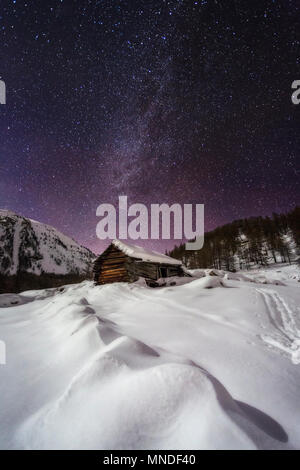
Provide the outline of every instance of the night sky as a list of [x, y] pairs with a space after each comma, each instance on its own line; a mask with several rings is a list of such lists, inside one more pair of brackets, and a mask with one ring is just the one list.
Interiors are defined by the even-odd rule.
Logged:
[[[101, 203], [116, 203], [118, 195], [127, 194], [130, 203], [205, 203], [205, 230], [242, 217], [288, 211], [300, 202], [299, 172], [300, 168], [300, 107], [291, 103], [291, 83], [300, 77], [300, 0], [196, 1], [134, 1], [0, 0], [0, 76], [7, 86], [7, 105], [0, 105], [0, 207], [51, 225], [99, 253], [107, 243], [96, 239], [96, 208]], [[149, 242], [140, 243], [162, 250], [173, 246], [174, 242]]]

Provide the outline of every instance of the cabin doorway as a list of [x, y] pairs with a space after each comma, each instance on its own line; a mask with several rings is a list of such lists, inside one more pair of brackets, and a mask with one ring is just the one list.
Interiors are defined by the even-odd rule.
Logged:
[[168, 271], [166, 267], [160, 267], [159, 270], [159, 276], [160, 278], [164, 278], [168, 277]]

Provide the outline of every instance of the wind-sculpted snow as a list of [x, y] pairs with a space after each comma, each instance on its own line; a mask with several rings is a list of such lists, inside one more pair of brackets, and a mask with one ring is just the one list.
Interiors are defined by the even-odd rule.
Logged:
[[[181, 285], [152, 289], [140, 283], [97, 286], [87, 282], [58, 289], [24, 292], [17, 296], [0, 295], [0, 338], [7, 343], [7, 364], [1, 368], [0, 448], [45, 449], [49, 448], [124, 449], [257, 449], [291, 449], [300, 447], [299, 414], [300, 370], [292, 353], [292, 342], [288, 349], [266, 342], [266, 336], [276, 338], [284, 344], [283, 339], [287, 334], [291, 342], [297, 339], [300, 300], [299, 283], [288, 274], [296, 267], [283, 267], [281, 272], [240, 273], [238, 280], [224, 272], [205, 272]], [[254, 280], [262, 275], [270, 281], [270, 285]], [[273, 284], [275, 278], [285, 285]]]

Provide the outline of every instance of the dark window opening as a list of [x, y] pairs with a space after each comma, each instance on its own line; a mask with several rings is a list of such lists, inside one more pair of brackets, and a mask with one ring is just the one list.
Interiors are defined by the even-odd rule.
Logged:
[[160, 269], [159, 267], [160, 277], [162, 278], [166, 278], [168, 275], [168, 271], [166, 267], [161, 267]]

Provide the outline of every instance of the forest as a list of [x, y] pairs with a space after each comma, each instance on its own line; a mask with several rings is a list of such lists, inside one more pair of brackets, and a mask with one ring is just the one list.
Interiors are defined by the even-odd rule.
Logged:
[[265, 266], [275, 263], [290, 262], [299, 262], [300, 258], [300, 207], [298, 206], [287, 214], [279, 214], [273, 213], [271, 217], [252, 217], [235, 221], [205, 233], [204, 247], [200, 250], [190, 251], [185, 250], [185, 243], [178, 246], [166, 254], [177, 259], [181, 259], [188, 268], [211, 268], [228, 270], [233, 272], [242, 269], [249, 269], [254, 266]]

